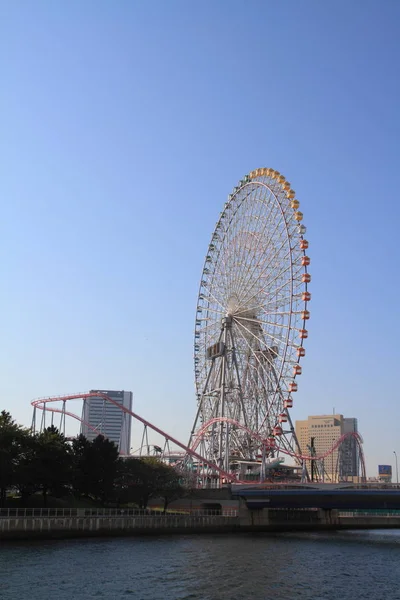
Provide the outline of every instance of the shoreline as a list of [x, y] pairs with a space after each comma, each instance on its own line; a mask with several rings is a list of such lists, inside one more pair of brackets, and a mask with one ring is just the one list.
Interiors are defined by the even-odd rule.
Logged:
[[252, 526], [242, 526], [238, 523], [226, 525], [192, 526], [141, 527], [121, 528], [69, 529], [18, 530], [3, 531], [0, 536], [0, 544], [24, 541], [41, 541], [83, 539], [105, 539], [135, 537], [182, 536], [191, 535], [250, 534], [269, 533], [274, 534], [281, 533], [312, 532], [337, 532], [347, 530], [377, 530], [400, 529], [392, 523], [369, 524], [359, 525], [353, 523], [345, 524], [323, 524], [301, 523], [260, 525], [256, 527]]

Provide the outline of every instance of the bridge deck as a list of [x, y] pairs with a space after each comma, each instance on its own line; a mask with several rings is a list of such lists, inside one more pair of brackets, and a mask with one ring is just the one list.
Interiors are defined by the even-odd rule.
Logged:
[[250, 509], [274, 508], [315, 508], [349, 510], [359, 509], [370, 510], [384, 509], [389, 510], [400, 510], [400, 489], [385, 490], [381, 489], [333, 489], [328, 489], [251, 489], [235, 490], [235, 495], [243, 498]]

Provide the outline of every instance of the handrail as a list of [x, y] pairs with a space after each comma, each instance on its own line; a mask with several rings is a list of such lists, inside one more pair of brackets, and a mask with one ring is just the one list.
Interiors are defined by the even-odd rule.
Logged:
[[237, 510], [233, 508], [217, 510], [212, 509], [208, 510], [195, 509], [167, 510], [165, 513], [161, 510], [147, 509], [122, 509], [86, 508], [4, 508], [0, 510], [0, 518], [74, 518], [95, 517], [99, 518], [106, 517], [119, 517], [123, 518], [132, 517], [158, 517], [162, 518], [177, 517], [200, 517], [207, 516], [232, 517], [237, 516]]

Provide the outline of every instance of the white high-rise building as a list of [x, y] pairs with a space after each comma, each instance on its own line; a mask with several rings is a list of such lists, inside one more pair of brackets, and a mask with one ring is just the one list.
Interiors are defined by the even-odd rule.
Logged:
[[115, 402], [111, 402], [100, 396], [94, 396], [89, 398], [84, 401], [83, 412], [82, 416], [84, 423], [82, 423], [81, 432], [87, 439], [92, 440], [101, 434], [117, 444], [120, 454], [127, 456], [130, 452], [131, 428], [131, 415], [123, 411], [116, 404], [129, 410], [132, 411], [133, 396], [132, 392], [122, 391], [98, 390], [91, 390], [91, 393], [97, 393], [104, 394]]

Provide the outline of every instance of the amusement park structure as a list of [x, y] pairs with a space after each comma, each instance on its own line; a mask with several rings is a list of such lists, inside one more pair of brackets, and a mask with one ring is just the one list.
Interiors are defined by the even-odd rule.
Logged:
[[309, 318], [308, 303], [312, 297], [307, 287], [312, 278], [307, 270], [310, 260], [306, 253], [308, 243], [304, 236], [306, 230], [294, 190], [284, 176], [272, 169], [259, 168], [242, 179], [229, 196], [213, 232], [206, 257], [200, 284], [195, 327], [194, 359], [198, 407], [189, 446], [200, 426], [203, 433], [200, 443], [201, 454], [229, 472], [231, 464], [238, 460], [253, 461], [260, 455], [264, 471], [267, 460], [283, 453], [291, 455], [302, 454], [289, 413], [302, 371], [300, 360], [306, 354], [303, 344], [308, 335], [306, 324]]
[[[171, 445], [180, 449], [175, 455], [180, 468], [194, 474], [199, 485], [220, 485], [225, 482], [246, 481], [246, 470], [252, 468], [260, 481], [265, 481], [271, 469], [289, 457], [301, 472], [303, 480], [318, 472], [323, 480], [323, 460], [351, 438], [357, 446], [361, 466], [360, 479], [366, 479], [361, 436], [354, 432], [342, 435], [325, 455], [313, 455], [299, 445], [290, 412], [302, 370], [300, 362], [306, 355], [304, 343], [308, 336], [307, 325], [310, 315], [308, 307], [311, 297], [308, 287], [310, 282], [308, 246], [298, 200], [290, 183], [276, 170], [260, 167], [244, 177], [229, 196], [218, 219], [209, 244], [201, 277], [196, 312], [194, 340], [194, 362], [197, 399], [197, 410], [188, 443], [184, 444], [122, 405], [117, 407], [143, 426], [139, 454], [155, 452], [166, 459], [174, 454]], [[69, 409], [69, 403], [80, 399], [84, 401], [95, 395], [105, 402], [115, 403], [109, 396], [97, 392], [33, 400], [33, 429], [42, 428], [55, 420], [64, 434], [66, 415], [82, 422], [82, 418]], [[148, 443], [150, 430], [158, 435], [164, 442], [158, 445]], [[85, 423], [86, 427], [104, 435], [101, 422], [97, 428]], [[37, 418], [37, 410], [42, 411], [41, 418]], [[312, 463], [320, 469], [309, 468]]]

